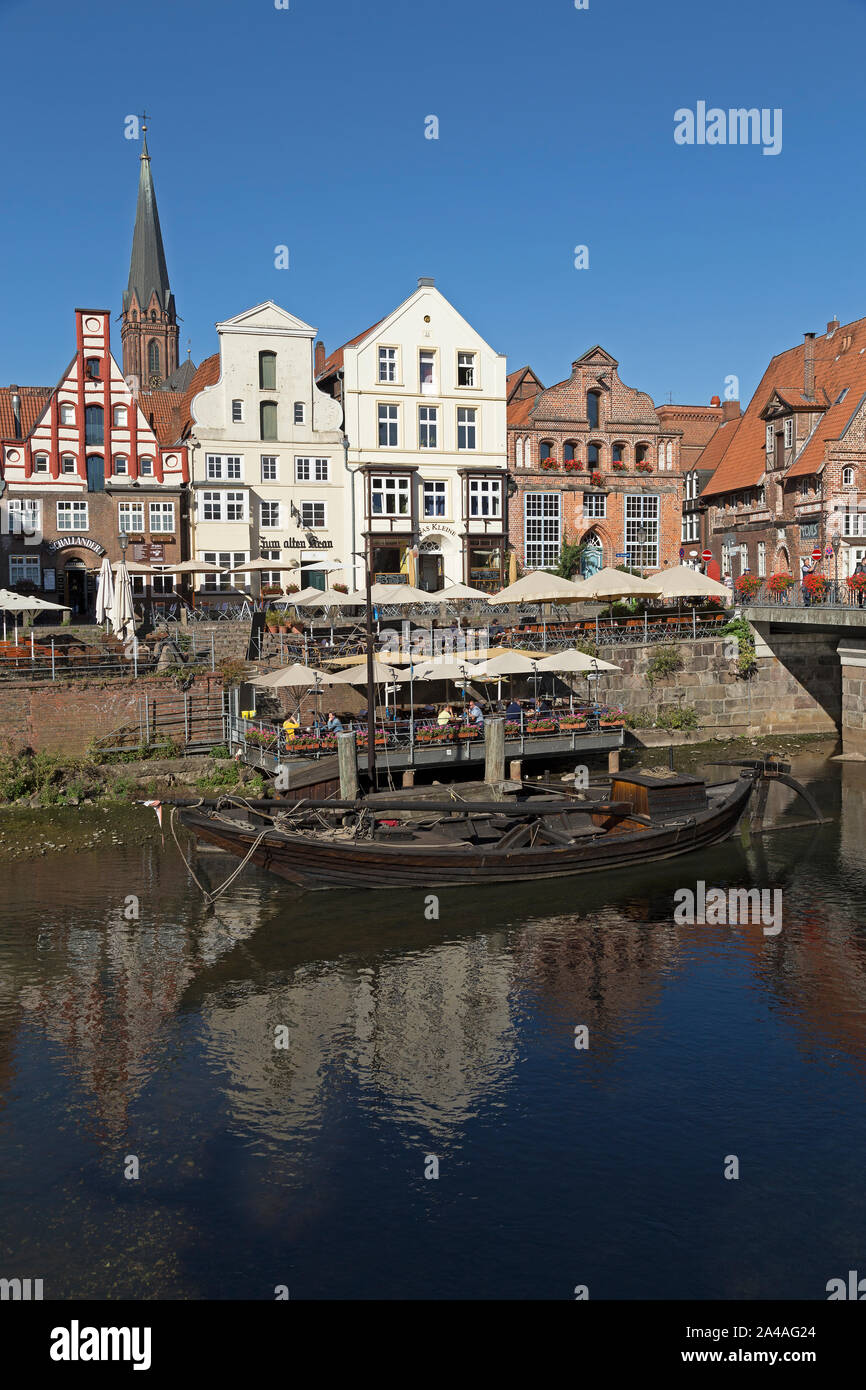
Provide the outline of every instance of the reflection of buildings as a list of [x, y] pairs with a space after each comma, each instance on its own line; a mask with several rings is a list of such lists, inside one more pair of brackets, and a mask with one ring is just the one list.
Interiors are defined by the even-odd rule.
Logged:
[[[260, 907], [250, 893], [234, 894], [234, 905], [205, 918], [197, 891], [190, 887], [185, 868], [175, 854], [163, 853], [150, 841], [133, 853], [116, 852], [110, 860], [83, 853], [63, 859], [63, 903], [58, 907], [57, 885], [47, 864], [41, 868], [42, 892], [35, 890], [31, 867], [23, 866], [8, 874], [4, 907], [9, 922], [24, 921], [21, 932], [33, 931], [33, 953], [15, 973], [18, 1005], [46, 1036], [65, 1050], [79, 1083], [92, 1099], [93, 1119], [100, 1138], [115, 1139], [124, 1129], [130, 1104], [160, 1067], [163, 1026], [176, 1012], [185, 989], [196, 974], [257, 929]], [[124, 900], [131, 891], [140, 897], [140, 921], [127, 921], [124, 915]], [[99, 875], [100, 916], [93, 912]]]
[[[236, 1119], [245, 1127], [266, 1128], [273, 1136], [293, 1135], [321, 1122], [329, 1072], [340, 1069], [383, 1095], [409, 1125], [421, 1125], [429, 1136], [439, 1135], [469, 1119], [477, 1107], [515, 1066], [516, 1036], [509, 999], [512, 977], [512, 960], [500, 949], [492, 949], [490, 940], [473, 936], [378, 961], [373, 968], [340, 964], [302, 966], [293, 971], [287, 986], [252, 993], [232, 1008], [219, 1001], [204, 1005], [214, 1062], [230, 1072]], [[288, 1028], [288, 1048], [274, 1049], [275, 1030], [280, 1024]]]

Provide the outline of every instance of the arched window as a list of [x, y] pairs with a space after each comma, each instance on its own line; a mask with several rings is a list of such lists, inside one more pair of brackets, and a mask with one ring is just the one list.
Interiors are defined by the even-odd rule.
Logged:
[[539, 456], [541, 461], [549, 459], [552, 455], [553, 446], [551, 441], [542, 441], [540, 444], [540, 449]]
[[97, 405], [90, 405], [85, 408], [85, 441], [87, 445], [102, 445], [104, 441], [104, 412], [102, 407]]
[[564, 449], [563, 453], [564, 461], [572, 461], [575, 459], [576, 445], [574, 441], [567, 441], [564, 445]]
[[132, 321], [137, 321], [138, 317], [137, 310], [133, 309], [131, 315]]
[[593, 442], [588, 444], [587, 449], [587, 463], [590, 468], [597, 468], [600, 462], [600, 446]]
[[845, 466], [842, 471], [842, 481], [843, 485], [852, 485], [854, 482], [854, 468], [850, 466]]
[[612, 447], [612, 462], [622, 462], [623, 460], [624, 445], [621, 443], [614, 443]]
[[150, 318], [152, 322], [155, 322], [157, 317], [156, 312], [153, 308], [150, 312]]
[[160, 374], [160, 354], [159, 345], [156, 340], [151, 340], [148, 347], [148, 373], [158, 375]]
[[636, 446], [635, 453], [635, 463], [643, 462], [647, 460], [648, 447], [646, 443], [641, 443]]
[[521, 468], [523, 465], [523, 441], [521, 437], [517, 437], [515, 447], [515, 459], [516, 467]]
[[127, 422], [127, 417], [126, 406], [122, 405], [115, 405], [113, 412], [113, 422], [115, 427], [125, 427]]
[[265, 402], [260, 403], [260, 438], [264, 441], [276, 441], [278, 437], [277, 428], [277, 402]]
[[265, 390], [276, 390], [276, 354], [271, 351], [261, 351], [259, 355], [259, 388]]
[[[582, 544], [586, 546], [580, 562], [580, 577], [585, 578], [597, 572], [603, 568], [603, 548], [601, 540], [595, 530], [590, 530], [582, 539]], [[595, 496], [603, 496], [603, 494], [595, 494]]]
[[532, 443], [530, 437], [526, 437], [524, 441], [524, 465], [527, 469], [532, 466]]
[[667, 469], [671, 469], [673, 465], [673, 445], [671, 441], [668, 441], [666, 445], [666, 465]]
[[658, 446], [658, 466], [660, 470], [664, 468], [664, 443], [660, 442]]
[[597, 391], [588, 391], [586, 398], [586, 412], [590, 430], [599, 429], [600, 407], [600, 393]]

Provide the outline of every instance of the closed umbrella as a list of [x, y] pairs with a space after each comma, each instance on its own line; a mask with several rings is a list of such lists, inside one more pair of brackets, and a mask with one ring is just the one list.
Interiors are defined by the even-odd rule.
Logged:
[[134, 633], [134, 617], [131, 579], [126, 563], [122, 562], [117, 566], [114, 592], [110, 617], [113, 631], [116, 636], [126, 643]]
[[96, 600], [96, 621], [100, 624], [105, 622], [107, 627], [113, 603], [114, 583], [111, 562], [107, 554], [103, 559], [99, 573]]

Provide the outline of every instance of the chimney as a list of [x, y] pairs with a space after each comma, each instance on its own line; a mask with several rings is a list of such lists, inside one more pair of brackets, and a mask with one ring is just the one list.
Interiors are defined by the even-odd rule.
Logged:
[[324, 370], [326, 357], [324, 341], [318, 340], [315, 345], [315, 376], [320, 376]]
[[725, 400], [722, 404], [722, 422], [739, 419], [742, 414], [739, 400]]
[[811, 332], [804, 335], [804, 396], [808, 399], [814, 398], [815, 380], [815, 374], [814, 351], [815, 333]]
[[827, 323], [827, 337], [830, 338], [838, 329], [840, 325], [838, 317], [835, 317]]
[[716, 394], [711, 398], [710, 405], [713, 407], [718, 407], [722, 404], [720, 399]]
[[435, 287], [435, 279], [431, 277], [420, 277], [418, 280], [418, 288], [431, 287]]
[[11, 407], [13, 416], [14, 436], [17, 440], [23, 438], [20, 409], [21, 405], [18, 385], [10, 385]]

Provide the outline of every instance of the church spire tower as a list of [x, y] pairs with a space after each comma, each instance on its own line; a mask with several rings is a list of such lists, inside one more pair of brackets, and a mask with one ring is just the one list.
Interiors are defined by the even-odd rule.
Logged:
[[142, 146], [137, 204], [128, 285], [123, 297], [121, 334], [124, 375], [137, 377], [141, 389], [164, 387], [178, 367], [178, 330], [174, 298], [170, 288], [146, 136], [146, 114], [142, 119]]

